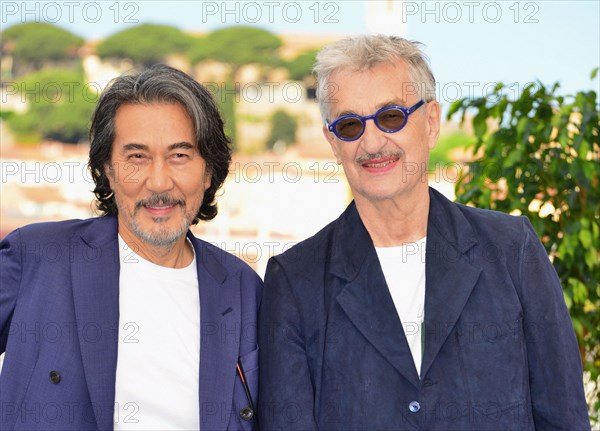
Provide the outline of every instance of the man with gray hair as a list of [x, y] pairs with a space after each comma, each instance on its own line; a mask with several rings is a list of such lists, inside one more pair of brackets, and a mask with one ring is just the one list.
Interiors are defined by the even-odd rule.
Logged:
[[259, 320], [260, 372], [260, 421], [266, 430], [532, 430], [536, 429], [585, 430], [590, 428], [582, 381], [582, 370], [575, 335], [556, 273], [528, 219], [455, 204], [427, 185], [428, 152], [436, 145], [440, 128], [440, 105], [435, 99], [435, 81], [419, 44], [392, 36], [357, 36], [336, 42], [320, 50], [315, 68], [324, 133], [345, 173], [355, 199], [340, 217], [311, 238], [269, 260]]
[[0, 353], [6, 353], [0, 379], [1, 392], [0, 426], [1, 430], [146, 430], [157, 429], [250, 430], [256, 425], [253, 401], [257, 397], [258, 359], [256, 336], [256, 314], [262, 291], [262, 280], [242, 261], [193, 235], [188, 227], [217, 215], [215, 195], [227, 176], [232, 153], [218, 109], [208, 90], [185, 73], [159, 64], [142, 72], [117, 78], [101, 95], [91, 123], [89, 163], [101, 217], [31, 225], [15, 230], [0, 242], [1, 275], [0, 294]]

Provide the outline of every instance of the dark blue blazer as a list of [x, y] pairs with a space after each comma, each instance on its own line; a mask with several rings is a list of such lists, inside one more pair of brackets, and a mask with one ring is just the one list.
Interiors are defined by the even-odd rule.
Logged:
[[[1, 430], [109, 430], [113, 428], [113, 420], [119, 321], [119, 259], [116, 217], [104, 217], [92, 219], [30, 225], [12, 232], [0, 244], [1, 279], [0, 290], [0, 352], [6, 352], [0, 379], [0, 426]], [[241, 260], [188, 233], [197, 257], [201, 326], [201, 343], [199, 373], [199, 399], [200, 425], [203, 430], [253, 429], [254, 423], [239, 419], [239, 410], [249, 405], [240, 380], [236, 373], [236, 361], [240, 357], [253, 397], [257, 398], [258, 361], [256, 333], [256, 314], [262, 291], [261, 279]], [[158, 351], [157, 355], [169, 353]]]
[[424, 347], [420, 379], [371, 239], [360, 218], [354, 203], [336, 220], [314, 236], [270, 260], [265, 279], [265, 290], [259, 318], [260, 373], [260, 418], [262, 430], [570, 430], [590, 430], [582, 379], [582, 370], [576, 339], [558, 277], [528, 219], [454, 204], [432, 189], [427, 230]]

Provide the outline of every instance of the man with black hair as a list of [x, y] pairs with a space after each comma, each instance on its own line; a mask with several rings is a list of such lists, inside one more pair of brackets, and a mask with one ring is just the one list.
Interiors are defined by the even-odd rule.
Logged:
[[[9, 234], [0, 244], [2, 268], [0, 294], [0, 353], [6, 352], [1, 376], [1, 430], [40, 429], [80, 430], [183, 429], [233, 430], [255, 428], [253, 396], [256, 400], [258, 371], [256, 337], [256, 317], [263, 282], [243, 261], [192, 235], [189, 226], [217, 216], [215, 194], [227, 176], [232, 154], [217, 107], [207, 89], [182, 72], [160, 64], [137, 74], [118, 77], [102, 94], [94, 114], [90, 131], [90, 167], [101, 217], [25, 226]], [[49, 246], [59, 252], [47, 254]]]

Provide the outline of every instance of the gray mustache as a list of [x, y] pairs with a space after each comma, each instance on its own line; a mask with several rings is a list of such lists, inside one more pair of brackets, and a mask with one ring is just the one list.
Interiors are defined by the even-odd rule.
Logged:
[[172, 206], [176, 205], [185, 206], [185, 201], [181, 199], [177, 199], [171, 196], [164, 194], [154, 194], [148, 198], [136, 202], [136, 209], [146, 206]]
[[355, 162], [358, 164], [362, 164], [374, 159], [378, 159], [386, 157], [396, 157], [400, 158], [404, 155], [404, 151], [397, 151], [393, 152], [386, 152], [368, 153], [356, 158]]

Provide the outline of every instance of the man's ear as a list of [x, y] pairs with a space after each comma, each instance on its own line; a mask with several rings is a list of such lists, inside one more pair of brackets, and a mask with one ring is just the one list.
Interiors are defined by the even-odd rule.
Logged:
[[[104, 164], [104, 172], [110, 183], [112, 183], [114, 180], [115, 175], [114, 174], [114, 170], [112, 164], [111, 164], [108, 162]], [[111, 184], [111, 188], [112, 188], [112, 184]]]
[[429, 102], [426, 107], [427, 123], [427, 132], [428, 146], [430, 150], [436, 146], [439, 136], [440, 132], [441, 118], [441, 110], [440, 106], [438, 102], [434, 100]]
[[206, 190], [211, 186], [212, 176], [212, 169], [211, 169], [208, 167], [206, 167], [204, 174], [204, 190]]
[[331, 147], [335, 157], [338, 164], [341, 164], [341, 158], [339, 154], [338, 153], [337, 142], [334, 134], [328, 130], [327, 126], [323, 124], [322, 131], [325, 138], [329, 143]]

